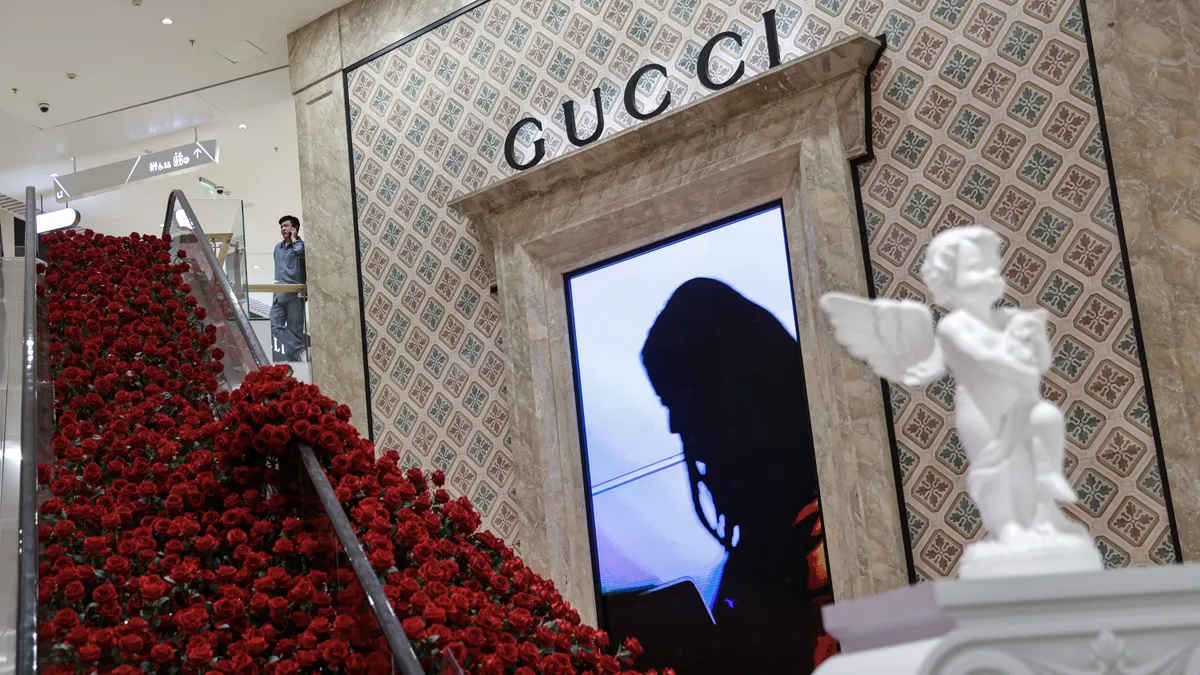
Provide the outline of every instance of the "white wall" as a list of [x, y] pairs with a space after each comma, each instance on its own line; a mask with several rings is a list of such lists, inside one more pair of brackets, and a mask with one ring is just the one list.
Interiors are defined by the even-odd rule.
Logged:
[[[139, 182], [114, 191], [73, 201], [69, 204], [81, 213], [81, 226], [110, 235], [126, 235], [132, 232], [160, 233], [168, 196], [171, 189], [182, 189], [193, 203], [206, 231], [229, 232], [232, 218], [224, 218], [225, 213], [233, 214], [236, 204], [215, 205], [199, 203], [209, 197], [198, 180], [202, 176], [233, 191], [233, 199], [244, 201], [247, 248], [252, 253], [270, 252], [278, 239], [278, 218], [289, 213], [303, 219], [300, 195], [298, 148], [294, 104], [290, 98], [236, 115], [230, 115], [220, 122], [200, 127], [198, 133], [201, 139], [217, 138], [220, 144], [219, 164]], [[194, 134], [189, 131], [163, 135], [137, 145], [124, 147], [99, 156], [76, 158], [80, 170], [140, 154], [147, 150], [159, 150], [192, 142]], [[43, 195], [43, 205], [47, 211], [62, 207], [49, 195]], [[58, 168], [58, 173], [70, 173], [71, 165]], [[248, 129], [237, 129], [243, 123]]]
[[4, 257], [13, 257], [15, 249], [14, 216], [6, 211], [0, 210], [0, 240], [3, 246], [3, 253]]

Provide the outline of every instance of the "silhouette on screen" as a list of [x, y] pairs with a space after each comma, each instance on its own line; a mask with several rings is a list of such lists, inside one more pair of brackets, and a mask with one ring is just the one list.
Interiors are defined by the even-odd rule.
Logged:
[[805, 675], [836, 648], [821, 628], [820, 607], [831, 601], [818, 498], [818, 485], [799, 346], [776, 317], [723, 282], [696, 277], [678, 287], [652, 325], [642, 349], [642, 361], [651, 385], [669, 413], [670, 431], [681, 439], [696, 518], [728, 553], [711, 617], [695, 585], [687, 580], [651, 591], [607, 594], [604, 601], [609, 624], [642, 639], [647, 667], [670, 665], [689, 675], [765, 672]]

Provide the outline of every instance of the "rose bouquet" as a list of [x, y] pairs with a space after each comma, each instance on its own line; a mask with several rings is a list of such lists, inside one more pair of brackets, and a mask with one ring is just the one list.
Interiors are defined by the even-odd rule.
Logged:
[[612, 647], [604, 633], [584, 625], [550, 582], [534, 574], [497, 536], [479, 531], [480, 517], [469, 500], [450, 496], [441, 473], [401, 472], [395, 451], [376, 458], [374, 447], [349, 424], [349, 409], [290, 377], [285, 366], [256, 371], [233, 393], [219, 391], [222, 352], [183, 276], [189, 262], [165, 238], [105, 237], [86, 232], [49, 236], [45, 284], [56, 414], [53, 461], [39, 466], [39, 483], [49, 494], [41, 508], [40, 535], [44, 550], [39, 572], [40, 667], [47, 673], [261, 673], [272, 675], [306, 672], [391, 674], [392, 659], [356, 578], [339, 560], [339, 546], [319, 508], [306, 508], [294, 444], [308, 442], [316, 451], [419, 658], [431, 674], [448, 651], [467, 673], [495, 675], [590, 675], [628, 673], [641, 649], [633, 639]]

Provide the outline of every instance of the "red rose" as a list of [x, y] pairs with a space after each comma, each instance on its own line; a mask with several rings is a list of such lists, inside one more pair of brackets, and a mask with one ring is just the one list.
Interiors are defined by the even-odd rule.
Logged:
[[526, 632], [533, 624], [533, 616], [525, 609], [518, 607], [510, 612], [508, 616], [508, 622], [513, 628], [520, 632]]
[[490, 579], [490, 583], [497, 592], [502, 594], [508, 591], [509, 587], [509, 582], [508, 578], [498, 574], [493, 574]]
[[198, 668], [203, 665], [210, 663], [214, 657], [212, 649], [207, 643], [200, 642], [195, 644], [189, 644], [186, 652], [189, 663]]
[[122, 654], [130, 656], [134, 655], [141, 651], [144, 645], [142, 638], [137, 635], [132, 634], [124, 636], [117, 642]]
[[122, 615], [123, 611], [120, 604], [114, 601], [101, 605], [99, 612], [101, 616], [110, 622], [115, 623]]
[[422, 614], [422, 618], [429, 623], [440, 623], [445, 621], [447, 616], [445, 610], [441, 607], [434, 603], [430, 603], [426, 605]]
[[535, 663], [537, 660], [540, 654], [539, 648], [534, 643], [528, 642], [523, 642], [517, 647], [519, 657], [522, 662], [529, 663]]
[[193, 634], [197, 632], [207, 623], [208, 619], [207, 613], [203, 607], [193, 607], [176, 613], [174, 619], [176, 626], [183, 632], [187, 634]]
[[349, 647], [344, 641], [333, 639], [335, 640], [328, 640], [320, 644], [319, 650], [323, 659], [328, 663], [335, 666], [339, 665], [344, 662], [349, 654]]
[[170, 589], [170, 585], [161, 577], [154, 575], [143, 578], [140, 589], [142, 598], [148, 602], [153, 602], [165, 596]]
[[316, 650], [302, 650], [297, 652], [295, 656], [300, 668], [305, 670], [315, 668], [319, 662], [320, 656]]
[[486, 636], [481, 628], [477, 626], [469, 626], [463, 633], [464, 642], [473, 647], [478, 647], [485, 643]]
[[150, 658], [155, 662], [159, 664], [165, 664], [174, 660], [175, 656], [175, 651], [168, 643], [159, 643], [150, 651]]
[[541, 660], [540, 669], [543, 675], [564, 675], [575, 672], [570, 663], [570, 659], [566, 654], [560, 653], [555, 653]]
[[68, 609], [63, 609], [57, 612], [52, 622], [57, 628], [63, 631], [70, 630], [79, 624], [79, 616], [74, 610]]
[[227, 620], [233, 619], [243, 614], [245, 609], [244, 603], [240, 600], [226, 597], [216, 601], [213, 605], [213, 612], [218, 617]]
[[219, 544], [217, 539], [209, 535], [205, 535], [194, 540], [193, 544], [197, 551], [204, 553], [214, 550]]
[[125, 575], [132, 569], [131, 565], [127, 558], [117, 555], [107, 559], [105, 563], [104, 570], [108, 573], [114, 575]]
[[81, 646], [77, 651], [78, 658], [85, 663], [92, 663], [98, 661], [102, 653], [101, 648], [90, 644]]
[[256, 656], [266, 652], [270, 645], [267, 640], [260, 636], [256, 636], [243, 641], [243, 644], [248, 653]]
[[377, 570], [385, 570], [389, 569], [395, 565], [395, 558], [391, 551], [381, 549], [372, 551], [368, 556], [370, 562], [373, 568]]
[[518, 653], [517, 648], [510, 644], [503, 644], [497, 647], [496, 653], [505, 663], [510, 664], [515, 663], [518, 659]]
[[406, 619], [402, 622], [402, 626], [406, 634], [410, 640], [418, 640], [422, 637], [422, 633], [425, 628], [425, 622], [419, 617], [411, 617]]
[[278, 597], [273, 597], [268, 602], [268, 607], [273, 619], [277, 621], [280, 620], [276, 616], [281, 617], [289, 608], [288, 600], [286, 598]]
[[64, 596], [67, 601], [73, 604], [78, 603], [84, 596], [86, 591], [82, 583], [75, 581], [68, 584], [64, 590]]
[[306, 580], [301, 580], [289, 592], [288, 597], [294, 602], [301, 602], [310, 599], [314, 593], [314, 589], [312, 583]]

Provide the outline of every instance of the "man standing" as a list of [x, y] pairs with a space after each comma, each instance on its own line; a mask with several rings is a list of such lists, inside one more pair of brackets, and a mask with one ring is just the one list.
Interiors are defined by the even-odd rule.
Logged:
[[[277, 362], [298, 362], [302, 360], [305, 349], [304, 320], [304, 299], [300, 293], [274, 293], [270, 315], [273, 343], [273, 360]], [[275, 284], [305, 284], [306, 280], [304, 242], [299, 236], [300, 222], [297, 217], [288, 215], [279, 220], [282, 238], [274, 250]]]

